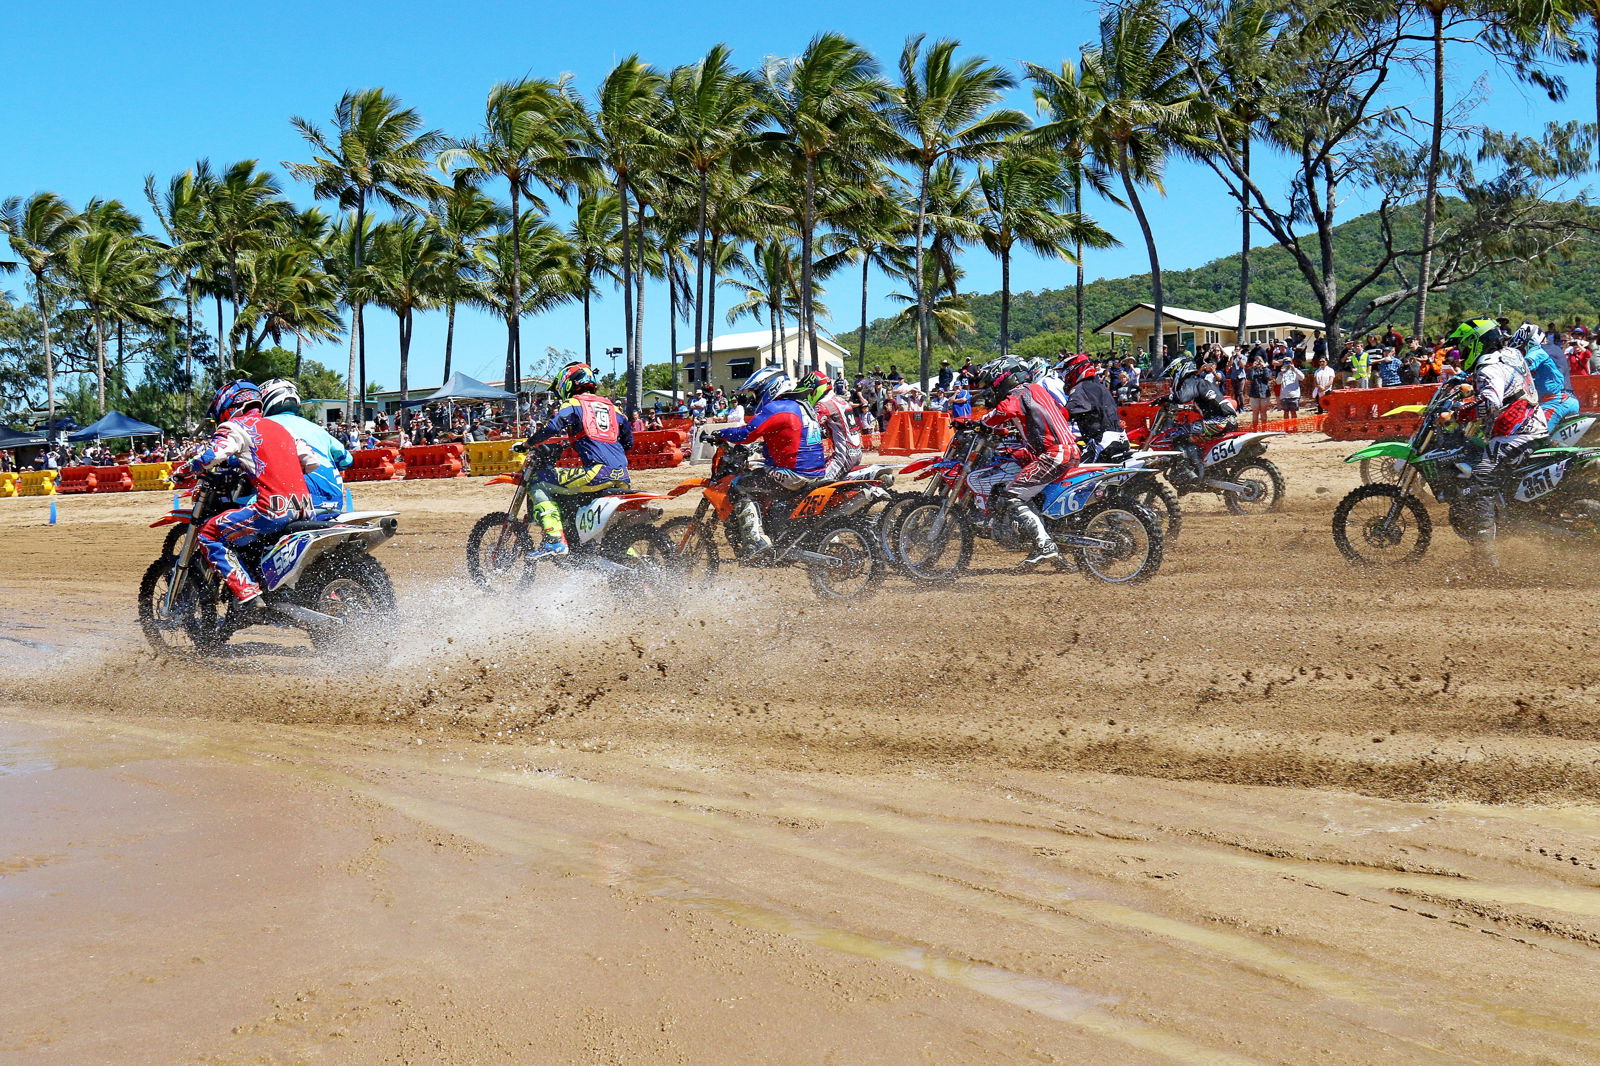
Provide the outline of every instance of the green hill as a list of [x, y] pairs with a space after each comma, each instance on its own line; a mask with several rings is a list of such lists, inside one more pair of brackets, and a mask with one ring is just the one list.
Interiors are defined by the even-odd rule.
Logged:
[[[1556, 262], [1526, 267], [1515, 276], [1487, 274], [1430, 298], [1429, 332], [1445, 331], [1464, 318], [1487, 312], [1547, 322], [1595, 321], [1600, 303], [1600, 260], [1593, 245], [1587, 244]], [[1013, 293], [1011, 316], [1013, 350], [1026, 356], [1048, 354], [1074, 344], [1074, 295], [1069, 264], [1062, 263], [1059, 273], [1070, 282], [1062, 288]], [[1167, 305], [1213, 311], [1238, 303], [1239, 255], [1235, 253], [1190, 270], [1164, 270]], [[1318, 305], [1288, 253], [1275, 245], [1252, 250], [1251, 301], [1318, 318]], [[1149, 273], [1087, 283], [1084, 295], [1086, 332], [1150, 297]], [[1335, 249], [1342, 283], [1368, 268], [1381, 247], [1378, 216], [1369, 213], [1337, 227]], [[969, 296], [977, 332], [964, 340], [961, 353], [977, 356], [998, 351], [999, 292]], [[911, 361], [913, 342], [909, 331], [892, 329], [888, 318], [869, 324], [868, 362]], [[1381, 328], [1390, 318], [1408, 333], [1414, 311], [1409, 301], [1373, 328]], [[1105, 351], [1109, 338], [1090, 337], [1091, 351]], [[840, 338], [854, 351], [854, 331]], [[1382, 280], [1368, 292], [1375, 296], [1384, 291]], [[1404, 220], [1415, 227], [1416, 217]]]

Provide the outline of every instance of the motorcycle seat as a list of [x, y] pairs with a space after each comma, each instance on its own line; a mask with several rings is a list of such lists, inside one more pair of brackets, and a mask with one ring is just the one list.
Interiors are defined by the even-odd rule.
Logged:
[[302, 520], [293, 522], [284, 527], [279, 535], [284, 537], [301, 532], [320, 532], [330, 527], [328, 520], [316, 519], [314, 520]]

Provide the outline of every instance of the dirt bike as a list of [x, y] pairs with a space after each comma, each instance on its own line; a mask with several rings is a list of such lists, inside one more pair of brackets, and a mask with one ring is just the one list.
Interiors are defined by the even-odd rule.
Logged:
[[[1484, 444], [1463, 430], [1455, 414], [1472, 397], [1472, 386], [1460, 376], [1442, 383], [1426, 405], [1406, 405], [1385, 414], [1420, 413], [1419, 425], [1409, 439], [1376, 442], [1346, 458], [1346, 462], [1381, 463], [1395, 481], [1374, 481], [1352, 490], [1335, 508], [1332, 522], [1335, 547], [1353, 564], [1368, 566], [1406, 564], [1422, 560], [1432, 540], [1433, 522], [1417, 488], [1424, 486], [1435, 499], [1448, 506], [1448, 523], [1462, 537], [1470, 530], [1469, 494], [1479, 488], [1470, 479]], [[1530, 532], [1565, 537], [1591, 536], [1600, 531], [1600, 449], [1538, 443], [1513, 459], [1491, 487], [1497, 529], [1509, 532]]]
[[1202, 492], [1220, 494], [1227, 509], [1235, 515], [1258, 514], [1277, 509], [1286, 491], [1285, 479], [1274, 463], [1264, 457], [1267, 439], [1284, 434], [1280, 431], [1233, 431], [1216, 438], [1194, 442], [1201, 450], [1203, 475], [1197, 476], [1189, 459], [1175, 441], [1187, 425], [1178, 421], [1174, 406], [1165, 403], [1148, 430], [1131, 430], [1129, 439], [1144, 449], [1149, 467], [1161, 472], [1179, 496]]
[[[1087, 578], [1112, 584], [1148, 581], [1160, 568], [1164, 539], [1160, 520], [1136, 500], [1144, 479], [1152, 475], [1144, 468], [1097, 464], [1069, 469], [1037, 497], [1037, 507], [1051, 536]], [[994, 462], [998, 440], [994, 431], [974, 421], [959, 426], [947, 454], [926, 468], [940, 486], [898, 514], [898, 527], [891, 537], [901, 570], [920, 582], [949, 582], [968, 569], [977, 536], [985, 536], [1007, 550], [1030, 551], [1033, 543], [1015, 519], [999, 512], [996, 500], [985, 514], [967, 475]]]
[[[1563, 419], [1551, 427], [1549, 437], [1553, 445], [1576, 448], [1600, 419], [1600, 415], [1590, 412], [1580, 412]], [[1380, 483], [1397, 484], [1407, 465], [1404, 461], [1381, 455], [1372, 455], [1359, 460], [1359, 470], [1363, 484]], [[1408, 405], [1385, 413], [1385, 417], [1395, 414], [1423, 411], [1427, 405]], [[1406, 442], [1408, 438], [1396, 436], [1381, 438], [1376, 443]]]
[[203, 654], [216, 651], [236, 632], [258, 624], [304, 629], [316, 647], [327, 648], [356, 625], [388, 615], [394, 609], [394, 595], [388, 573], [369, 552], [396, 535], [396, 511], [354, 512], [290, 523], [276, 536], [236, 549], [239, 560], [259, 581], [263, 593], [256, 603], [241, 607], [200, 556], [198, 531], [213, 515], [238, 506], [237, 499], [250, 492], [247, 480], [236, 471], [218, 470], [203, 475], [188, 493], [189, 507], [175, 507], [151, 527], [173, 526], [158, 558], [145, 571], [138, 590], [138, 616], [145, 639], [160, 654]]
[[733, 481], [752, 470], [750, 447], [704, 435], [701, 440], [717, 445], [709, 477], [689, 479], [668, 491], [673, 498], [699, 488], [704, 495], [692, 516], [668, 522], [680, 571], [688, 583], [707, 583], [721, 567], [716, 531], [720, 527], [736, 558], [760, 565], [804, 567], [816, 596], [821, 600], [858, 599], [876, 594], [888, 571], [877, 538], [877, 517], [871, 510], [889, 498], [885, 480], [892, 483], [893, 475], [884, 468], [873, 478], [861, 477], [826, 482], [794, 494], [779, 494], [758, 498], [763, 527], [774, 546], [769, 553], [752, 557], [733, 515]]
[[654, 524], [663, 512], [654, 502], [668, 498], [661, 494], [619, 489], [587, 494], [553, 495], [569, 545], [568, 555], [529, 559], [542, 536], [525, 479], [556, 461], [568, 445], [563, 439], [531, 448], [522, 471], [490, 477], [487, 485], [512, 484], [517, 486], [507, 510], [486, 514], [470, 529], [466, 545], [468, 575], [484, 591], [499, 594], [530, 587], [540, 574], [578, 569], [602, 572], [615, 592], [624, 596], [670, 591], [672, 544], [661, 528]]

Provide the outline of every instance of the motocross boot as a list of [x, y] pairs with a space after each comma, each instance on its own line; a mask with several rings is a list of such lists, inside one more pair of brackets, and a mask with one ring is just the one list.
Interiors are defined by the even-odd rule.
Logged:
[[240, 607], [254, 606], [261, 596], [261, 589], [251, 578], [234, 553], [230, 550], [226, 552], [227, 565], [221, 574], [223, 582], [235, 599]]
[[541, 500], [533, 504], [531, 511], [533, 517], [539, 522], [543, 535], [543, 543], [529, 552], [526, 557], [530, 560], [535, 560], [565, 556], [570, 551], [565, 536], [558, 505], [549, 500]]
[[739, 532], [745, 548], [742, 558], [746, 560], [755, 560], [764, 556], [772, 550], [773, 544], [763, 531], [760, 510], [756, 500], [748, 496], [740, 495], [735, 497], [732, 506], [732, 517]]
[[1019, 529], [1031, 534], [1035, 545], [1034, 550], [1023, 562], [1023, 566], [1035, 566], [1045, 562], [1053, 562], [1060, 558], [1059, 548], [1049, 533], [1041, 516], [1025, 502], [1013, 497], [1008, 502], [1011, 519]]
[[1203, 482], [1205, 475], [1205, 466], [1202, 451], [1198, 443], [1187, 439], [1178, 445], [1180, 451], [1182, 451], [1189, 464], [1196, 481]]

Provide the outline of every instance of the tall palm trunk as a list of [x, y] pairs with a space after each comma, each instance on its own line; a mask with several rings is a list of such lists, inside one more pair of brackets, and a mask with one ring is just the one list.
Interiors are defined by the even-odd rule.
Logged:
[[634, 333], [634, 288], [631, 234], [631, 215], [628, 203], [629, 191], [626, 170], [617, 174], [618, 195], [621, 208], [624, 316], [624, 354], [626, 367], [631, 367], [634, 357], [635, 338]]
[[456, 312], [456, 301], [453, 297], [447, 301], [447, 330], [445, 343], [442, 382], [448, 382], [452, 371], [453, 349], [453, 340]]
[[805, 169], [801, 264], [800, 321], [799, 325], [803, 355], [809, 347], [809, 361], [811, 369], [820, 370], [819, 341], [814, 319], [812, 284], [813, 271], [812, 256], [815, 221], [815, 160], [807, 156]]
[[364, 302], [357, 312], [357, 320], [359, 336], [359, 351], [360, 401], [363, 411], [368, 400], [367, 356], [366, 336], [364, 326]]
[[1001, 304], [1000, 315], [1000, 355], [1006, 355], [1009, 351], [1009, 327], [1011, 296], [1010, 270], [1011, 266], [1011, 251], [1009, 243], [1004, 243], [1000, 257], [1002, 276]]
[[634, 411], [640, 407], [642, 399], [643, 347], [645, 292], [648, 272], [647, 245], [645, 238], [646, 226], [646, 204], [636, 193], [638, 244], [638, 268], [636, 272], [637, 296], [634, 307], [635, 318], [634, 331], [634, 355], [628, 366], [627, 397], [629, 407]]
[[[219, 368], [224, 365], [224, 357], [228, 350], [225, 343], [224, 324], [223, 320], [222, 299], [220, 292], [214, 295], [215, 314], [217, 330], [218, 358]], [[230, 358], [225, 364], [231, 368], [232, 363]]]
[[521, 293], [520, 212], [519, 183], [513, 179], [510, 184], [512, 243], [513, 255], [509, 318], [510, 338], [504, 388], [511, 392], [520, 392], [520, 297]]
[[709, 382], [709, 368], [712, 360], [713, 344], [716, 323], [715, 315], [718, 274], [717, 266], [721, 247], [721, 233], [713, 233], [711, 240], [711, 255], [707, 267], [707, 312], [705, 326], [706, 331], [705, 346], [705, 382]]
[[868, 321], [868, 297], [869, 275], [871, 260], [870, 255], [863, 255], [861, 299], [861, 320], [859, 332], [858, 353], [858, 376], [865, 376], [866, 337]]
[[303, 363], [303, 343], [304, 339], [302, 335], [297, 332], [296, 339], [295, 360], [293, 374], [297, 379], [301, 374]]
[[93, 317], [96, 351], [96, 372], [98, 413], [102, 416], [106, 413], [106, 376], [105, 341], [102, 322], [97, 312]]
[[[1084, 243], [1080, 232], [1075, 242], [1076, 267], [1075, 272], [1075, 306], [1076, 352], [1085, 352], [1084, 331], [1084, 302], [1085, 272], [1083, 259], [1084, 255]], [[1072, 199], [1074, 212], [1082, 213], [1082, 160], [1080, 159], [1074, 169]]]
[[56, 416], [56, 403], [54, 365], [51, 344], [50, 320], [47, 306], [44, 276], [42, 272], [35, 272], [35, 289], [41, 325], [47, 387], [47, 434], [50, 425], [54, 423]]
[[592, 276], [585, 279], [585, 288], [583, 294], [584, 350], [584, 362], [592, 366], [592, 339], [591, 316]]
[[1164, 293], [1158, 253], [1152, 230], [1132, 177], [1125, 144], [1120, 150], [1118, 168], [1129, 203], [1137, 218], [1145, 241], [1151, 266], [1153, 306], [1153, 331], [1150, 354], [1152, 373], [1157, 375], [1166, 367], [1161, 348], [1164, 342]]
[[[365, 404], [365, 369], [362, 314], [361, 274], [363, 259], [363, 241], [365, 189], [358, 191], [355, 221], [351, 236], [352, 246], [352, 272], [347, 284], [347, 302], [351, 309], [351, 347], [347, 385], [349, 417], [352, 427], [363, 421], [357, 403]], [[360, 392], [357, 394], [358, 364], [360, 372]], [[219, 302], [219, 325], [220, 329], [220, 306]]]
[[[697, 212], [696, 281], [694, 327], [694, 355], [696, 363], [700, 361], [704, 323], [705, 277], [707, 268], [706, 251], [707, 211], [709, 177], [707, 169], [700, 172]], [[674, 378], [674, 387], [676, 390], [676, 378]]]
[[183, 382], [184, 380], [183, 416], [186, 423], [189, 417], [189, 402], [193, 387], [192, 374], [192, 363], [194, 324], [193, 280], [191, 276], [186, 275], [184, 281], [185, 316], [186, 328]]
[[1442, 3], [1437, 3], [1430, 8], [1433, 25], [1433, 111], [1422, 225], [1421, 252], [1418, 267], [1418, 289], [1413, 326], [1413, 336], [1422, 336], [1432, 276], [1433, 246], [1437, 219], [1439, 174], [1441, 164], [1443, 127], [1445, 118], [1444, 17]]
[[[1236, 347], [1244, 345], [1247, 325], [1250, 279], [1250, 246], [1251, 216], [1246, 192], [1241, 187], [1240, 198], [1242, 225], [1240, 278], [1238, 299], [1239, 305], [1236, 330]], [[1241, 159], [1245, 182], [1250, 182], [1250, 154], [1252, 138], [1247, 130], [1242, 138]]]
[[399, 380], [400, 400], [402, 404], [409, 399], [408, 386], [409, 355], [412, 312], [408, 309], [399, 313]]
[[918, 209], [915, 227], [915, 261], [914, 294], [917, 302], [916, 339], [920, 368], [918, 386], [927, 381], [931, 371], [931, 344], [929, 338], [930, 317], [926, 288], [924, 238], [929, 194], [930, 166], [924, 162], [920, 174]]

